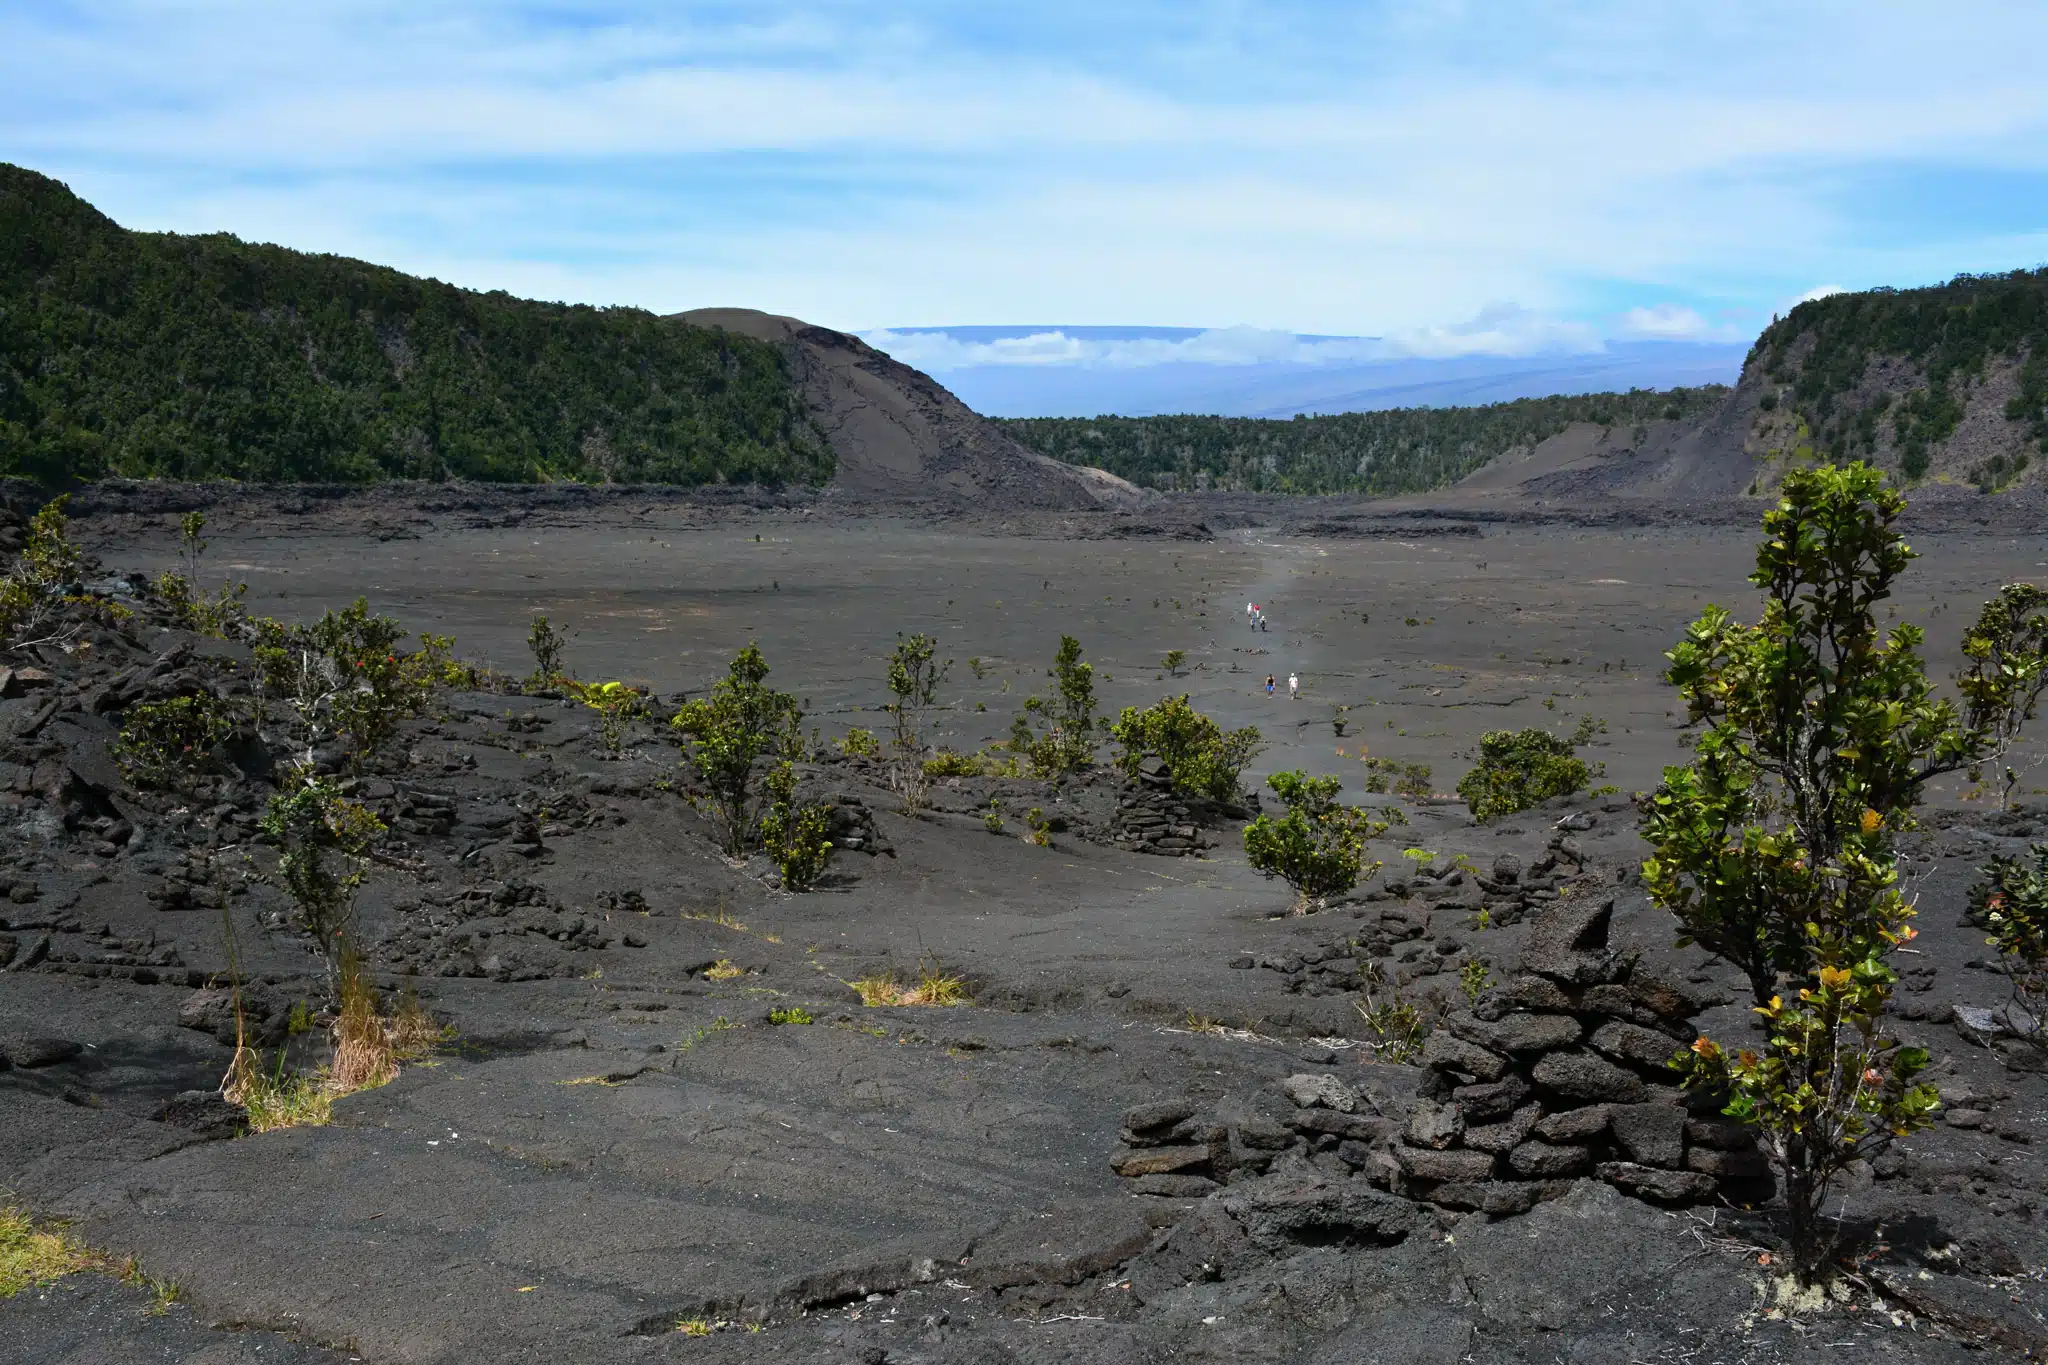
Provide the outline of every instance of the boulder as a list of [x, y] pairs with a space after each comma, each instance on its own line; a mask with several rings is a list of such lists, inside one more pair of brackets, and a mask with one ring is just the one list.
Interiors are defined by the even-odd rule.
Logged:
[[1487, 1021], [1461, 1010], [1446, 1017], [1445, 1026], [1457, 1037], [1490, 1050], [1512, 1054], [1550, 1051], [1576, 1043], [1583, 1034], [1579, 1022], [1565, 1014], [1540, 1014], [1521, 1011], [1507, 1014], [1495, 1021]]
[[1465, 1120], [1460, 1107], [1456, 1103], [1444, 1104], [1424, 1099], [1417, 1102], [1410, 1116], [1405, 1135], [1407, 1141], [1415, 1146], [1441, 1150], [1451, 1147], [1465, 1131]]
[[1282, 1083], [1282, 1089], [1293, 1103], [1302, 1109], [1321, 1107], [1348, 1114], [1356, 1111], [1360, 1102], [1357, 1093], [1335, 1076], [1317, 1073], [1300, 1073], [1288, 1077]]
[[1554, 1145], [1532, 1139], [1514, 1148], [1508, 1155], [1509, 1166], [1518, 1174], [1528, 1178], [1555, 1178], [1576, 1175], [1584, 1171], [1591, 1163], [1591, 1149], [1574, 1145]]
[[1610, 1111], [1610, 1127], [1622, 1152], [1638, 1164], [1668, 1169], [1678, 1169], [1684, 1166], [1686, 1115], [1684, 1109], [1660, 1104], [1615, 1104]]
[[1138, 1105], [1126, 1111], [1121, 1122], [1125, 1134], [1143, 1135], [1168, 1130], [1194, 1115], [1196, 1109], [1193, 1104], [1183, 1100], [1167, 1100]]
[[1510, 1075], [1500, 1081], [1456, 1087], [1451, 1092], [1451, 1098], [1458, 1104], [1468, 1125], [1502, 1119], [1508, 1116], [1529, 1096], [1529, 1085], [1519, 1077]]
[[1129, 1177], [1149, 1175], [1183, 1173], [1208, 1164], [1211, 1159], [1211, 1148], [1206, 1144], [1124, 1149], [1114, 1153], [1110, 1159], [1111, 1168], [1119, 1175]]
[[1440, 1151], [1403, 1145], [1394, 1149], [1394, 1155], [1403, 1172], [1411, 1178], [1434, 1181], [1481, 1181], [1489, 1179], [1494, 1172], [1495, 1158], [1489, 1153], [1467, 1150]]
[[1712, 1197], [1717, 1187], [1712, 1177], [1696, 1172], [1663, 1170], [1626, 1162], [1606, 1162], [1595, 1168], [1598, 1178], [1626, 1193], [1659, 1203], [1680, 1204], [1703, 1201]]
[[1595, 1102], [1639, 1103], [1647, 1097], [1648, 1089], [1636, 1075], [1593, 1053], [1575, 1049], [1545, 1055], [1533, 1069], [1530, 1075], [1539, 1087], [1563, 1097]]
[[1606, 1131], [1609, 1123], [1610, 1106], [1596, 1104], [1546, 1115], [1535, 1124], [1533, 1133], [1548, 1142], [1563, 1144], [1588, 1142]]
[[1420, 1058], [1422, 1065], [1433, 1070], [1469, 1076], [1481, 1082], [1498, 1081], [1508, 1070], [1507, 1059], [1496, 1053], [1458, 1038], [1442, 1030], [1431, 1033], [1425, 1044]]
[[1466, 1129], [1463, 1140], [1464, 1144], [1475, 1149], [1500, 1154], [1508, 1152], [1526, 1140], [1542, 1114], [1541, 1105], [1530, 1103], [1519, 1109], [1507, 1119], [1500, 1122]]
[[1610, 1019], [1596, 1030], [1589, 1041], [1594, 1049], [1612, 1058], [1654, 1071], [1668, 1071], [1667, 1063], [1683, 1049], [1672, 1038], [1660, 1032], [1631, 1023]]
[[1430, 1201], [1447, 1208], [1468, 1209], [1495, 1217], [1502, 1217], [1525, 1213], [1538, 1202], [1561, 1197], [1570, 1185], [1570, 1181], [1534, 1180], [1492, 1180], [1480, 1182], [1449, 1182], [1436, 1186], [1429, 1194]]
[[1686, 1153], [1684, 1164], [1686, 1169], [1722, 1179], [1745, 1180], [1769, 1176], [1771, 1169], [1764, 1155], [1754, 1149], [1734, 1150], [1694, 1147]]

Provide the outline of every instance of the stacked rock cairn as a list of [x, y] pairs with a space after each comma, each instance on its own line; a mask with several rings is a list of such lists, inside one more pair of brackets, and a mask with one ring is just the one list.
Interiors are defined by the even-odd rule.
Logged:
[[1691, 995], [1639, 968], [1634, 955], [1608, 949], [1613, 900], [1552, 902], [1539, 910], [1516, 977], [1479, 997], [1471, 1009], [1451, 1012], [1426, 1042], [1419, 1060], [1427, 1072], [1386, 1179], [1401, 1192], [1446, 1207], [1509, 1215], [1563, 1194], [1577, 1178], [1593, 1176], [1633, 1195], [1664, 1204], [1691, 1204], [1722, 1194], [1745, 1202], [1769, 1193], [1769, 1172], [1746, 1126], [1720, 1116], [1715, 1099], [1682, 1090], [1668, 1062], [1699, 1036], [1690, 1023], [1701, 1007]]
[[1218, 844], [1203, 833], [1202, 820], [1229, 813], [1221, 804], [1175, 792], [1167, 767], [1155, 756], [1148, 756], [1140, 763], [1135, 780], [1121, 785], [1107, 840], [1112, 846], [1129, 851], [1167, 856], [1193, 856]]

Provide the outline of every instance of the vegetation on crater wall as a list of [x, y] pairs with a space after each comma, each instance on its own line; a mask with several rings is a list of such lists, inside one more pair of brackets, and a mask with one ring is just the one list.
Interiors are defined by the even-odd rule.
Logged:
[[782, 355], [770, 344], [633, 310], [541, 303], [461, 289], [354, 260], [243, 242], [230, 236], [130, 233], [49, 178], [0, 162], [0, 473], [50, 481], [107, 476], [362, 483], [386, 478], [680, 483], [825, 483], [832, 458], [793, 390]]
[[1536, 445], [1578, 422], [1629, 426], [1699, 417], [1728, 395], [1725, 386], [1712, 386], [1534, 398], [1473, 407], [1417, 408], [1278, 419], [1185, 415], [1126, 417], [1004, 419], [998, 423], [1007, 434], [1040, 453], [1074, 464], [1102, 468], [1143, 486], [1183, 492], [1201, 488], [1297, 494], [1422, 492], [1456, 482], [1512, 448]]

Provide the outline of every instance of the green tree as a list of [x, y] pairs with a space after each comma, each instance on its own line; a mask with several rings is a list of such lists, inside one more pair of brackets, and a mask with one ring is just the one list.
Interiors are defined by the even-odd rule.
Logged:
[[1929, 1059], [1883, 1032], [1882, 1013], [1895, 979], [1888, 955], [1912, 936], [1910, 903], [1898, 892], [1895, 838], [1908, 827], [1929, 779], [1976, 764], [1996, 741], [1991, 720], [2019, 703], [1978, 665], [1971, 674], [1987, 699], [1967, 722], [1953, 702], [1935, 697], [1918, 652], [1922, 632], [1904, 624], [1883, 635], [1874, 614], [1913, 555], [1894, 526], [1905, 499], [1861, 464], [1792, 471], [1777, 508], [1767, 515], [1752, 580], [1766, 595], [1757, 625], [1740, 625], [1721, 607], [1710, 607], [1666, 658], [1693, 722], [1703, 725], [1690, 765], [1667, 768], [1643, 826], [1656, 854], [1642, 865], [1647, 890], [1681, 923], [1681, 943], [1695, 943], [1744, 971], [1767, 1036], [1761, 1047], [1726, 1047], [1702, 1037], [1684, 1060], [1689, 1085], [1727, 1095], [1727, 1113], [1754, 1125], [1784, 1179], [1794, 1274], [1807, 1284], [1827, 1276], [1832, 1242], [1819, 1217], [1834, 1180], [1847, 1165], [1928, 1121], [1937, 1093], [1915, 1080]]
[[1296, 891], [1295, 914], [1318, 911], [1329, 898], [1351, 889], [1381, 865], [1364, 863], [1366, 841], [1385, 832], [1392, 822], [1375, 818], [1363, 809], [1341, 805], [1335, 800], [1342, 784], [1335, 776], [1311, 778], [1297, 770], [1274, 773], [1267, 783], [1288, 809], [1283, 818], [1262, 815], [1243, 831], [1249, 864], [1268, 878], [1281, 877]]
[[1228, 733], [1192, 707], [1187, 694], [1163, 699], [1150, 708], [1125, 707], [1110, 730], [1120, 749], [1116, 761], [1127, 777], [1135, 778], [1140, 763], [1148, 753], [1158, 756], [1178, 791], [1226, 802], [1238, 798], [1241, 773], [1264, 747], [1261, 735], [1253, 726]]
[[891, 780], [909, 812], [922, 808], [927, 799], [931, 782], [925, 766], [928, 744], [926, 729], [928, 713], [937, 705], [937, 691], [951, 667], [951, 661], [937, 661], [935, 638], [919, 633], [899, 640], [887, 663], [887, 683], [893, 698], [884, 708], [892, 720]]
[[292, 900], [301, 926], [312, 937], [327, 964], [330, 994], [339, 1000], [345, 963], [355, 951], [354, 915], [356, 894], [366, 875], [369, 845], [385, 828], [367, 808], [345, 797], [337, 783], [294, 770], [283, 789], [273, 796], [259, 822], [259, 832], [279, 850], [275, 870], [268, 878]]
[[682, 739], [685, 759], [707, 791], [703, 801], [719, 830], [720, 842], [729, 856], [742, 857], [760, 847], [764, 789], [756, 780], [755, 766], [763, 760], [791, 760], [802, 754], [801, 709], [794, 695], [773, 691], [765, 682], [770, 670], [756, 644], [750, 642], [730, 663], [727, 677], [715, 684], [708, 697], [685, 704], [670, 722]]
[[1014, 719], [1008, 747], [1028, 761], [1035, 776], [1049, 781], [1088, 770], [1095, 762], [1097, 717], [1092, 665], [1082, 661], [1083, 649], [1073, 637], [1063, 635], [1049, 676], [1054, 682], [1053, 697], [1032, 696], [1025, 701], [1023, 711]]

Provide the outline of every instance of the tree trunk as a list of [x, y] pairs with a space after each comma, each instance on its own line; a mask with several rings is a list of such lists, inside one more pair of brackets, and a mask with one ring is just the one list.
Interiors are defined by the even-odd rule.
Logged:
[[1810, 1166], [1810, 1150], [1803, 1139], [1794, 1137], [1786, 1143], [1784, 1157], [1785, 1195], [1789, 1217], [1789, 1229], [1795, 1276], [1802, 1286], [1818, 1283], [1822, 1278], [1822, 1249], [1817, 1222], [1819, 1211], [1816, 1207], [1817, 1189]]

